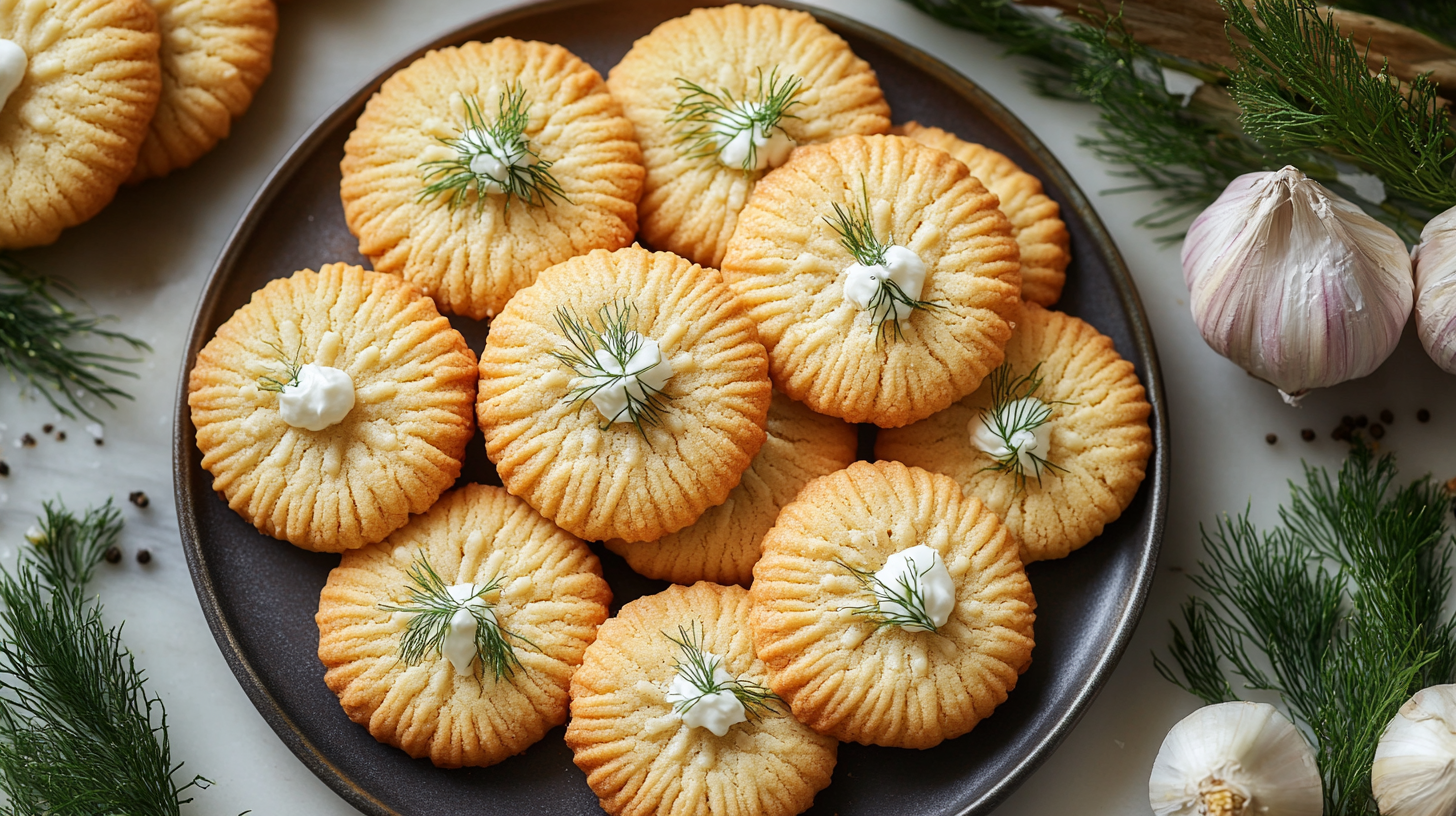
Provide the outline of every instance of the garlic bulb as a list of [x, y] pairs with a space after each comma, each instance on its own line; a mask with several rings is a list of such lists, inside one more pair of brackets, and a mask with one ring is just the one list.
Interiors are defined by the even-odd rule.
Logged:
[[1371, 774], [1372, 788], [1382, 816], [1446, 816], [1456, 811], [1456, 685], [1438, 685], [1421, 690], [1405, 703], [1387, 726], [1378, 743]]
[[1418, 334], [1426, 351], [1439, 367], [1450, 373], [1456, 373], [1456, 207], [1439, 215], [1427, 223], [1421, 234], [1422, 241], [1411, 254], [1415, 270], [1416, 288], [1415, 312]]
[[1393, 351], [1412, 308], [1413, 288], [1410, 258], [1401, 239], [1390, 229], [1291, 166], [1278, 171], [1245, 174], [1232, 181], [1221, 196], [1192, 223], [1182, 248], [1182, 268], [1191, 293], [1192, 314], [1204, 338], [1215, 351], [1276, 386], [1291, 405], [1309, 390], [1371, 374]]
[[1269, 704], [1247, 702], [1231, 702], [1203, 707], [1175, 725], [1165, 738], [1154, 763], [1149, 783], [1150, 803], [1156, 816], [1320, 816], [1323, 810], [1322, 784], [1312, 749], [1293, 724]]

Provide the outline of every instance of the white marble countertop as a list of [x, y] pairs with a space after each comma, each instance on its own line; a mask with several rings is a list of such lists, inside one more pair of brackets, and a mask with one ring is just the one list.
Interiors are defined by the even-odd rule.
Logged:
[[[230, 138], [193, 168], [121, 193], [111, 207], [49, 248], [22, 253], [27, 263], [72, 281], [98, 311], [120, 316], [115, 327], [152, 343], [139, 383], [123, 383], [138, 399], [101, 414], [106, 421], [105, 446], [95, 446], [83, 422], [62, 419], [42, 400], [22, 398], [14, 384], [0, 380], [0, 456], [11, 465], [11, 476], [0, 479], [0, 557], [12, 559], [43, 500], [61, 496], [75, 509], [115, 496], [127, 520], [124, 565], [103, 568], [96, 589], [112, 622], [126, 621], [125, 639], [167, 706], [174, 758], [217, 783], [183, 811], [194, 815], [355, 813], [293, 757], [248, 701], [227, 667], [202, 616], [180, 545], [172, 496], [170, 425], [185, 334], [204, 281], [233, 226], [272, 167], [311, 123], [365, 80], [422, 42], [508, 3], [486, 0], [298, 0], [283, 5], [274, 72]], [[1433, 366], [1409, 329], [1395, 355], [1373, 377], [1310, 395], [1301, 409], [1286, 408], [1274, 391], [1207, 349], [1190, 320], [1176, 249], [1163, 247], [1133, 221], [1153, 207], [1151, 195], [1097, 195], [1123, 183], [1077, 143], [1094, 132], [1095, 109], [1031, 96], [1019, 71], [1029, 63], [1000, 57], [1000, 48], [940, 24], [895, 0], [816, 0], [819, 4], [879, 27], [950, 63], [1002, 101], [1042, 139], [1090, 196], [1132, 270], [1154, 330], [1167, 387], [1172, 433], [1171, 505], [1161, 563], [1142, 622], [1115, 673], [1065, 744], [997, 812], [1009, 816], [1067, 812], [1147, 814], [1147, 773], [1165, 730], [1198, 704], [1155, 674], [1149, 652], [1165, 646], [1169, 621], [1191, 589], [1180, 568], [1193, 568], [1199, 556], [1199, 525], [1252, 502], [1255, 519], [1268, 523], [1303, 459], [1337, 466], [1345, 447], [1328, 436], [1342, 414], [1395, 412], [1384, 446], [1399, 453], [1406, 476], [1431, 472], [1443, 480], [1456, 474], [1456, 379]], [[152, 504], [143, 511], [124, 501], [134, 489], [147, 492]], [[52, 422], [69, 434], [65, 442], [41, 435], [41, 425]], [[142, 547], [155, 555], [145, 568], [130, 557]], [[1414, 413], [1423, 406], [1434, 414], [1430, 424], [1417, 424]], [[1320, 433], [1313, 444], [1299, 440], [1304, 426]], [[41, 440], [31, 449], [18, 444], [25, 431]]]

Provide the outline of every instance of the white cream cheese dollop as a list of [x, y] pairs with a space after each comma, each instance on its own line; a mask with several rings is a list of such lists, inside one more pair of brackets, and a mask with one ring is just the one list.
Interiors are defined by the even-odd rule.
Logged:
[[314, 431], [321, 431], [342, 421], [355, 405], [355, 386], [348, 373], [336, 368], [309, 363], [301, 366], [296, 383], [284, 386], [279, 398], [280, 412], [285, 422], [292, 426]]
[[12, 41], [0, 38], [0, 109], [2, 111], [11, 94], [19, 87], [26, 73], [28, 62], [26, 53], [19, 45]]
[[[1023, 471], [1038, 472], [1035, 457], [1045, 461], [1048, 455], [1051, 427], [1049, 423], [1043, 422], [1030, 429], [1021, 429], [1014, 432], [1009, 439], [1003, 439], [996, 431], [993, 418], [989, 412], [981, 412], [971, 419], [968, 427], [972, 445], [995, 459], [1003, 459], [1014, 452]], [[1004, 417], [1048, 415], [1047, 405], [1035, 397], [1028, 397], [1005, 404], [999, 413]]]
[[[747, 720], [746, 710], [731, 690], [725, 690], [705, 694], [680, 671], [671, 682], [665, 699], [674, 707], [674, 711], [689, 728], [700, 727], [706, 728], [718, 737], [724, 736], [733, 725]], [[713, 679], [716, 685], [731, 683], [736, 679], [723, 668], [721, 657], [704, 652], [704, 659], [713, 665]], [[679, 703], [696, 700], [685, 712], [678, 711]]]
[[476, 129], [469, 129], [461, 136], [460, 149], [471, 155], [469, 166], [471, 172], [484, 181], [478, 181], [481, 190], [487, 193], [501, 194], [507, 190], [505, 182], [511, 169], [515, 167], [528, 167], [537, 163], [538, 159], [528, 150], [524, 138], [513, 143], [503, 144], [488, 132]]
[[478, 653], [476, 638], [478, 623], [471, 609], [478, 609], [489, 622], [496, 623], [495, 613], [481, 597], [475, 597], [481, 588], [474, 584], [456, 584], [448, 588], [449, 595], [462, 605], [452, 616], [444, 639], [441, 644], [441, 653], [453, 666], [458, 674], [469, 674], [473, 673], [472, 664]]
[[[917, 545], [891, 555], [875, 576], [877, 584], [875, 593], [881, 613], [899, 616], [911, 614], [911, 610], [887, 594], [881, 592], [879, 585], [897, 593], [906, 583], [917, 588], [924, 601], [924, 612], [937, 629], [945, 624], [955, 606], [955, 586], [944, 561], [938, 551], [926, 545]], [[907, 632], [928, 631], [923, 625], [912, 624], [900, 626]]]
[[[755, 171], [778, 167], [786, 161], [795, 144], [783, 129], [775, 125], [766, 135], [753, 120], [762, 108], [762, 103], [741, 101], [714, 122], [711, 127], [719, 147], [718, 158], [723, 165], [731, 168]], [[749, 164], [751, 150], [753, 154], [753, 164]]]
[[[925, 282], [926, 266], [916, 253], [903, 246], [893, 245], [886, 249], [884, 264], [865, 265], [855, 262], [846, 269], [847, 280], [844, 286], [844, 299], [863, 310], [868, 309], [883, 285], [882, 281], [888, 279], [898, 286], [910, 300], [919, 300]], [[906, 319], [913, 311], [913, 307], [898, 301], [882, 301], [881, 314], [873, 315], [879, 321], [892, 319], [899, 321]]]
[[637, 349], [622, 366], [607, 349], [598, 349], [595, 353], [596, 363], [605, 374], [582, 378], [581, 386], [603, 385], [592, 395], [591, 400], [604, 419], [614, 423], [632, 421], [627, 411], [629, 394], [638, 403], [648, 398], [651, 392], [661, 391], [674, 373], [673, 363], [663, 354], [659, 342], [628, 330], [623, 347]]

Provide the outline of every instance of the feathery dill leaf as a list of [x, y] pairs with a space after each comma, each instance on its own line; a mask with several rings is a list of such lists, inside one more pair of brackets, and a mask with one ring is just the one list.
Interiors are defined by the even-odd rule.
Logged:
[[[876, 235], [873, 223], [873, 214], [865, 181], [861, 175], [861, 201], [842, 205], [837, 202], [830, 202], [834, 214], [823, 218], [840, 237], [840, 243], [859, 265], [868, 267], [887, 264], [887, 251], [893, 244], [893, 236], [882, 242]], [[915, 299], [887, 275], [880, 275], [877, 280], [877, 289], [864, 308], [870, 315], [870, 322], [877, 327], [879, 341], [904, 339], [899, 316], [902, 308], [909, 312], [921, 309], [941, 308], [941, 304]]]
[[[424, 187], [417, 198], [422, 202], [448, 192], [449, 207], [453, 210], [465, 202], [473, 189], [478, 210], [483, 207], [490, 191], [487, 185], [496, 185], [504, 196], [507, 211], [513, 198], [532, 206], [544, 206], [548, 203], [567, 198], [561, 185], [549, 171], [554, 163], [540, 159], [525, 134], [530, 120], [525, 88], [513, 83], [500, 98], [497, 116], [493, 122], [487, 122], [476, 99], [469, 96], [463, 98], [466, 122], [459, 137], [436, 139], [455, 152], [451, 158], [422, 162]], [[498, 177], [475, 167], [475, 161], [481, 158], [491, 158], [503, 164], [505, 169]]]
[[1379, 736], [1404, 701], [1420, 688], [1451, 681], [1456, 673], [1456, 619], [1441, 610], [1451, 584], [1451, 562], [1456, 546], [1447, 532], [1448, 498], [1426, 477], [1396, 488], [1393, 456], [1378, 457], [1358, 440], [1334, 480], [1324, 469], [1305, 466], [1303, 485], [1291, 483], [1291, 499], [1279, 512], [1280, 526], [1260, 534], [1247, 515], [1221, 519], [1202, 535], [1207, 556], [1193, 580], [1204, 596], [1185, 604], [1183, 625], [1174, 624], [1170, 664], [1155, 656], [1155, 665], [1163, 676], [1210, 703], [1238, 698], [1229, 678], [1238, 678], [1243, 688], [1276, 692], [1317, 746], [1317, 759], [1324, 781], [1326, 815], [1345, 816], [1374, 813], [1369, 774]]
[[180, 783], [171, 756], [165, 708], [160, 698], [146, 693], [145, 676], [121, 641], [121, 628], [105, 626], [99, 604], [85, 601], [84, 586], [103, 553], [122, 529], [121, 516], [110, 502], [77, 518], [62, 506], [46, 503], [40, 540], [34, 551], [24, 551], [14, 572], [0, 575], [0, 775], [0, 791], [7, 800], [0, 812], [9, 816], [80, 814], [178, 816], [186, 791], [211, 784], [199, 775]]
[[701, 644], [702, 636], [695, 620], [689, 627], [679, 626], [679, 636], [675, 638], [664, 631], [663, 635], [679, 647], [680, 655], [675, 659], [674, 668], [699, 694], [695, 697], [679, 700], [672, 705], [679, 715], [688, 713], [703, 697], [729, 690], [743, 707], [745, 715], [752, 721], [775, 711], [775, 706], [785, 705], [783, 700], [771, 690], [757, 683], [736, 678], [726, 681], [715, 679], [715, 671], [722, 663], [723, 658], [705, 652]]
[[441, 651], [455, 614], [463, 608], [474, 618], [476, 653], [483, 667], [488, 665], [496, 681], [509, 677], [522, 665], [515, 651], [514, 641], [536, 649], [530, 641], [500, 626], [492, 612], [496, 605], [484, 599], [501, 588], [502, 580], [498, 575], [483, 585], [475, 585], [475, 592], [466, 599], [456, 599], [443, 579], [424, 556], [420, 554], [407, 570], [411, 583], [407, 600], [402, 604], [380, 604], [380, 610], [411, 614], [400, 644], [401, 659], [408, 664], [418, 664], [428, 653]]
[[[647, 339], [630, 328], [635, 307], [624, 299], [602, 305], [598, 310], [596, 323], [580, 319], [566, 307], [558, 307], [554, 318], [565, 339], [565, 345], [550, 354], [584, 381], [569, 391], [566, 400], [578, 406], [590, 400], [603, 389], [625, 383], [624, 391], [626, 402], [623, 413], [645, 439], [647, 426], [656, 426], [667, 407], [665, 393], [641, 380], [641, 375], [662, 364], [666, 359], [664, 351], [658, 361], [643, 368], [633, 369], [630, 364]], [[597, 353], [604, 352], [616, 370], [605, 368]], [[605, 418], [603, 430], [620, 419], [619, 415]]]
[[263, 390], [281, 393], [288, 387], [298, 385], [302, 366], [300, 362], [301, 344], [291, 357], [285, 352], [280, 344], [269, 342], [264, 344], [274, 351], [277, 362], [282, 366], [283, 370], [280, 374], [275, 375], [271, 374], [261, 376], [258, 381], [258, 387]]
[[895, 626], [934, 632], [938, 629], [926, 608], [926, 599], [919, 579], [930, 572], [930, 566], [913, 577], [902, 572], [894, 585], [886, 585], [875, 572], [856, 568], [836, 559], [836, 564], [849, 571], [865, 590], [875, 597], [875, 603], [849, 608], [852, 614], [867, 618], [879, 628]]
[[[784, 119], [799, 118], [788, 110], [804, 103], [797, 98], [803, 91], [802, 78], [791, 75], [781, 81], [778, 74], [778, 67], [773, 67], [766, 81], [762, 69], [758, 68], [758, 88], [753, 97], [736, 100], [730, 91], [723, 89], [715, 93], [692, 81], [679, 77], [677, 83], [681, 96], [668, 116], [668, 123], [684, 125], [676, 134], [679, 153], [688, 158], [706, 158], [715, 156], [726, 142], [743, 131], [753, 130], [761, 138], [768, 138]], [[741, 169], [746, 173], [754, 172], [757, 162], [757, 144], [750, 139], [748, 152]]]
[[[995, 464], [988, 466], [988, 470], [1012, 473], [1016, 478], [1019, 490], [1023, 487], [1027, 474], [1021, 459], [1022, 451], [1027, 443], [1018, 439], [1019, 435], [1034, 432], [1050, 421], [1054, 405], [1067, 403], [1063, 401], [1045, 401], [1034, 396], [1044, 383], [1044, 377], [1040, 375], [1041, 362], [1034, 366], [1025, 376], [1013, 377], [1009, 363], [1004, 363], [991, 373], [992, 401], [990, 408], [981, 410], [981, 420], [1007, 451], [1003, 455], [994, 456]], [[1044, 470], [1066, 470], [1035, 453], [1027, 453], [1032, 462], [1033, 474], [1039, 484]]]
[[74, 419], [73, 410], [95, 421], [101, 422], [80, 400], [84, 392], [114, 409], [116, 398], [132, 399], [131, 395], [105, 381], [103, 373], [137, 378], [137, 373], [119, 366], [138, 363], [141, 359], [80, 349], [72, 344], [93, 338], [123, 343], [138, 353], [152, 350], [147, 343], [122, 333], [100, 328], [105, 318], [76, 314], [63, 304], [59, 297], [78, 298], [74, 291], [61, 282], [28, 269], [10, 255], [0, 251], [0, 368], [7, 370], [11, 378], [35, 389], [61, 414]]

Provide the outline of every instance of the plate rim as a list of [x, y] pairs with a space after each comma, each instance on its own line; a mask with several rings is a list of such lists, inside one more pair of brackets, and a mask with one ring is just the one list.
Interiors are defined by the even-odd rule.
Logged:
[[[1150, 422], [1154, 444], [1142, 490], [1148, 490], [1149, 530], [1141, 543], [1137, 567], [1138, 576], [1113, 628], [1109, 644], [1097, 658], [1056, 725], [1005, 775], [983, 794], [960, 809], [955, 816], [990, 813], [1044, 763], [1080, 721], [1124, 655], [1146, 605], [1163, 540], [1168, 502], [1169, 437], [1165, 389], [1151, 326], [1130, 271], [1095, 208], [1062, 164], [1017, 116], [963, 73], [918, 47], [869, 24], [822, 7], [788, 0], [757, 0], [763, 3], [804, 11], [887, 50], [974, 103], [1039, 164], [1037, 169], [1055, 183], [1084, 223], [1109, 272], [1120, 305], [1127, 317], [1133, 345], [1146, 362], [1143, 383], [1152, 411]], [[179, 531], [192, 582], [215, 642], [247, 697], [284, 744], [315, 775], [350, 805], [372, 816], [401, 816], [334, 765], [282, 708], [245, 655], [215, 593], [196, 518], [190, 509], [196, 497], [191, 485], [188, 386], [189, 374], [206, 339], [200, 335], [204, 316], [214, 313], [223, 288], [217, 285], [226, 268], [234, 267], [244, 245], [258, 227], [263, 213], [282, 191], [279, 182], [295, 173], [319, 141], [356, 107], [366, 102], [387, 78], [434, 48], [443, 47], [469, 31], [501, 25], [539, 13], [598, 3], [605, 0], [525, 0], [457, 25], [423, 43], [372, 76], [315, 120], [270, 170], [227, 239], [205, 281], [188, 328], [188, 344], [180, 365], [173, 429], [173, 481]], [[702, 6], [724, 5], [729, 0], [707, 0]]]

